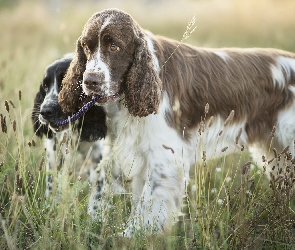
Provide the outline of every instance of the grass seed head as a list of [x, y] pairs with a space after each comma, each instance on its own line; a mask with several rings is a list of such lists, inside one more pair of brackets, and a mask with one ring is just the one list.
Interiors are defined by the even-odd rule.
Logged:
[[227, 146], [222, 149], [221, 148], [221, 152], [225, 152], [228, 148]]
[[203, 120], [200, 122], [200, 126], [199, 131], [198, 131], [200, 135], [204, 132], [205, 125]]
[[0, 117], [1, 115], [1, 128], [3, 133], [7, 133], [7, 130], [6, 117], [1, 114]]
[[248, 172], [250, 168], [250, 165], [253, 163], [250, 161], [246, 162], [242, 167], [242, 175], [245, 175], [247, 172], [248, 174]]
[[195, 26], [196, 18], [194, 15], [190, 21], [189, 21], [187, 26], [186, 29], [186, 30], [183, 35], [181, 42], [182, 42], [190, 37], [191, 35], [195, 30], [197, 26]]
[[239, 139], [242, 133], [242, 128], [240, 128], [237, 136], [235, 142], [236, 140], [236, 144], [238, 144]]
[[233, 109], [227, 118], [224, 123], [224, 127], [225, 127], [231, 122], [233, 118], [235, 113]]
[[211, 116], [209, 119], [208, 124], [209, 129], [212, 125], [214, 120], [214, 116]]
[[271, 137], [273, 138], [275, 134], [276, 128], [274, 125], [273, 128], [271, 132]]
[[280, 154], [282, 155], [286, 153], [287, 153], [288, 149], [289, 151], [289, 146], [287, 146], [287, 148], [286, 146]]
[[16, 129], [16, 120], [13, 120], [13, 130], [15, 133]]
[[28, 170], [28, 175], [29, 179], [28, 182], [28, 186], [31, 186], [33, 183], [34, 179], [34, 175], [29, 171]]
[[203, 156], [202, 157], [203, 161], [206, 161], [206, 151], [203, 151]]
[[18, 163], [17, 163], [14, 168], [16, 172], [17, 172], [19, 168]]
[[63, 144], [66, 143], [67, 139], [67, 133], [64, 133], [63, 137], [60, 143], [61, 146]]
[[5, 211], [3, 207], [1, 205], [0, 208], [0, 212], [3, 218], [5, 215]]
[[19, 189], [23, 188], [22, 187], [23, 182], [23, 178], [21, 177], [19, 177], [18, 182], [17, 184]]
[[279, 183], [279, 184], [283, 182], [284, 181], [284, 177], [280, 175], [275, 178], [275, 183]]
[[6, 99], [5, 104], [5, 106], [8, 113], [10, 109], [9, 106], [9, 105]]
[[42, 156], [38, 169], [40, 171], [41, 171], [44, 163], [44, 156]]
[[205, 108], [205, 113], [206, 115], [209, 111], [209, 105], [210, 104], [206, 103]]

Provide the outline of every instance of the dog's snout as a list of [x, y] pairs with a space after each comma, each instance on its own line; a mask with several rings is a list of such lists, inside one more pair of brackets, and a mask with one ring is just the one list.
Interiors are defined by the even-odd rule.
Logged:
[[48, 105], [41, 107], [40, 113], [43, 117], [44, 118], [48, 120], [49, 120], [54, 116], [57, 111], [54, 105]]
[[84, 73], [84, 77], [83, 81], [86, 86], [90, 88], [96, 87], [97, 86], [101, 83], [102, 79], [102, 74], [98, 73], [90, 72], [86, 72], [88, 73]]

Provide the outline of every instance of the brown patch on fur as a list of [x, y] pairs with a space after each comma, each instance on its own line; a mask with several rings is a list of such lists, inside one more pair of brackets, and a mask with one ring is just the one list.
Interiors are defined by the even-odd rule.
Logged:
[[145, 39], [144, 40], [142, 32], [139, 37], [135, 40], [136, 48], [134, 59], [132, 66], [129, 71], [127, 78], [126, 85], [124, 85], [125, 100], [125, 104], [131, 114], [135, 116], [143, 117], [153, 113], [157, 113], [160, 100], [161, 94], [162, 83], [157, 73], [154, 68], [152, 61], [152, 57], [147, 47], [147, 43]]
[[[295, 83], [295, 79], [292, 74], [291, 84], [286, 78], [286, 86], [282, 88], [278, 84], [274, 84], [270, 65], [277, 66], [276, 57], [281, 55], [282, 56], [295, 58], [293, 54], [278, 50], [270, 49], [225, 49], [217, 50], [196, 48], [185, 44], [181, 44], [172, 57], [164, 66], [160, 73], [160, 77], [163, 83], [163, 90], [168, 93], [171, 107], [175, 106], [175, 102], [179, 102], [179, 110], [167, 113], [166, 118], [171, 126], [181, 131], [185, 126], [187, 134], [184, 137], [189, 138], [189, 129], [196, 127], [204, 116], [204, 108], [208, 102], [210, 107], [208, 116], [214, 116], [218, 114], [225, 120], [233, 109], [235, 113], [231, 123], [238, 122], [246, 118], [248, 122], [246, 127], [246, 131], [249, 137], [249, 141], [252, 142], [257, 139], [257, 135], [263, 135], [271, 130], [275, 123], [278, 111], [287, 106], [291, 101], [292, 93], [288, 90], [288, 86]], [[154, 41], [156, 46], [157, 56], [160, 60], [160, 65], [164, 64], [165, 60], [169, 57], [179, 43], [162, 37], [157, 37]], [[217, 52], [225, 53], [225, 59], [223, 59]]]

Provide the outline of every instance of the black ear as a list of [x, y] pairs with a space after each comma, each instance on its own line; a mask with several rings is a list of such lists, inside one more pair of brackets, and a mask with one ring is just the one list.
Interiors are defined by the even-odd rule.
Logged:
[[133, 64], [130, 69], [127, 76], [126, 86], [124, 86], [125, 100], [125, 104], [131, 114], [135, 116], [143, 117], [153, 113], [157, 113], [161, 95], [162, 83], [159, 77], [158, 72], [156, 72], [155, 67], [151, 53], [148, 47], [147, 42], [142, 33], [136, 38], [135, 42], [136, 46]]
[[90, 142], [95, 141], [99, 139], [105, 138], [107, 131], [106, 120], [106, 116], [105, 112], [103, 108], [99, 106], [92, 106], [94, 107], [90, 108], [88, 112], [79, 120], [78, 127], [80, 134], [80, 141], [86, 141]]
[[75, 112], [86, 103], [91, 100], [91, 97], [86, 97], [88, 96], [83, 95], [82, 86], [83, 74], [86, 68], [87, 59], [83, 49], [80, 43], [80, 37], [76, 44], [76, 48], [75, 55], [64, 78], [62, 82], [62, 88], [59, 94], [58, 99], [63, 112], [67, 113], [68, 112]]
[[39, 91], [36, 95], [34, 101], [34, 105], [31, 117], [32, 118], [34, 133], [38, 136], [42, 138], [43, 135], [47, 136], [47, 138], [51, 138], [53, 137], [53, 133], [52, 132], [47, 125], [45, 125], [41, 124], [39, 120], [40, 108], [41, 105], [44, 100], [45, 96], [45, 92], [41, 83], [39, 90]]

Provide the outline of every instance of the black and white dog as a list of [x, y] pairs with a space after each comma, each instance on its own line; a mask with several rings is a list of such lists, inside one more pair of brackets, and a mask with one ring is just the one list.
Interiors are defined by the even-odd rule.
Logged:
[[66, 127], [58, 127], [54, 125], [56, 121], [66, 119], [71, 113], [63, 113], [58, 102], [58, 94], [61, 88], [62, 80], [73, 58], [74, 54], [67, 54], [55, 61], [46, 68], [44, 77], [40, 86], [39, 91], [36, 95], [32, 115], [34, 130], [35, 134], [40, 137], [46, 136], [45, 144], [46, 152], [46, 169], [47, 173], [46, 180], [46, 197], [49, 197], [53, 187], [53, 171], [58, 171], [62, 166], [75, 167], [77, 155], [82, 156], [83, 166], [88, 168], [89, 172], [89, 179], [91, 191], [89, 199], [88, 212], [95, 219], [99, 207], [100, 201], [104, 188], [105, 176], [103, 168], [98, 171], [96, 169], [103, 156], [104, 141], [101, 139], [105, 138], [107, 130], [105, 113], [102, 107], [94, 106], [81, 118], [75, 123]]

